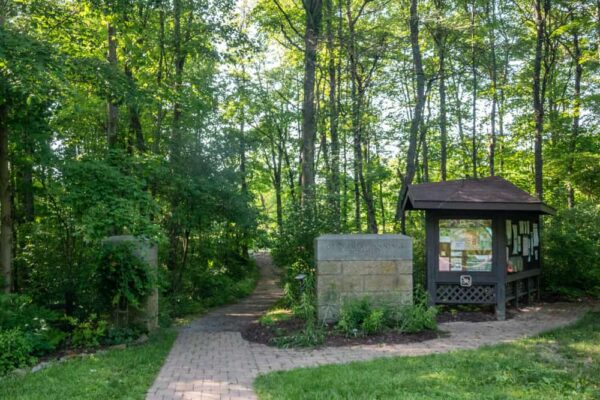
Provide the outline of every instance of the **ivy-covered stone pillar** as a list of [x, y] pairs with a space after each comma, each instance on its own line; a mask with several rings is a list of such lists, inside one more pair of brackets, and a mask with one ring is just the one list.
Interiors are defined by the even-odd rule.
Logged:
[[[105, 239], [103, 242], [116, 245], [123, 244], [131, 244], [134, 255], [146, 263], [155, 277], [157, 276], [158, 268], [158, 256], [157, 245], [150, 240], [127, 235], [122, 235], [118, 236], [112, 236]], [[135, 310], [133, 318], [133, 322], [144, 327], [149, 331], [155, 330], [158, 326], [159, 303], [158, 302], [158, 288], [156, 284], [139, 309]]]

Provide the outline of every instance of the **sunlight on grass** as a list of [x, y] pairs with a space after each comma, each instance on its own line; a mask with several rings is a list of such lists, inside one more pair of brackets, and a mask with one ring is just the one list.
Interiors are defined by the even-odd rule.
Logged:
[[176, 337], [176, 332], [172, 330], [160, 330], [151, 336], [149, 341], [143, 345], [131, 347], [121, 350], [111, 350], [103, 353], [81, 358], [77, 358], [53, 365], [35, 373], [28, 373], [24, 376], [8, 376], [0, 379], [0, 399], [24, 400], [109, 399], [143, 399], [148, 389], [152, 384], [166, 357]]
[[286, 372], [278, 372], [260, 376], [255, 383], [255, 388], [261, 399], [440, 399], [532, 399], [600, 399], [600, 352], [600, 313], [589, 313], [577, 324], [530, 339], [525, 339], [515, 343], [484, 347], [480, 349], [416, 357], [402, 357], [294, 370]]
[[287, 309], [280, 308], [276, 308], [269, 311], [265, 314], [261, 316], [259, 320], [260, 324], [267, 326], [273, 325], [280, 321], [285, 321], [290, 319], [293, 315], [291, 311]]

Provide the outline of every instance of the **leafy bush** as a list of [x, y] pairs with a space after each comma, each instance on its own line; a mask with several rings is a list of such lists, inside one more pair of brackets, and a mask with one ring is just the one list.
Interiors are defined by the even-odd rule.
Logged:
[[548, 223], [545, 227], [543, 240], [544, 252], [544, 272], [543, 277], [547, 290], [557, 293], [576, 296], [585, 295], [600, 295], [600, 228], [600, 205], [591, 203], [580, 203], [573, 208], [559, 211], [555, 217], [549, 219]]
[[437, 323], [436, 319], [437, 313], [437, 308], [428, 306], [427, 293], [422, 287], [417, 286], [414, 293], [414, 301], [412, 305], [401, 307], [397, 319], [397, 327], [402, 332], [409, 333], [413, 333], [425, 330], [433, 330], [437, 329]]
[[386, 318], [385, 311], [381, 309], [373, 309], [361, 325], [363, 332], [368, 335], [376, 334], [381, 332], [385, 329], [386, 325]]
[[129, 327], [124, 327], [110, 326], [106, 331], [104, 336], [101, 339], [102, 344], [112, 346], [110, 345], [128, 344], [133, 342], [140, 337], [141, 332], [139, 330]]
[[340, 317], [336, 327], [347, 335], [356, 336], [363, 333], [363, 324], [370, 316], [373, 310], [368, 296], [360, 299], [347, 301], [342, 306], [340, 313]]
[[104, 340], [107, 330], [107, 321], [100, 319], [93, 313], [89, 318], [83, 321], [78, 321], [75, 319], [70, 319], [73, 326], [73, 331], [71, 335], [71, 346], [78, 348], [97, 348]]
[[31, 344], [24, 335], [24, 332], [17, 328], [6, 330], [0, 330], [0, 376], [16, 368], [26, 366], [34, 362], [35, 358], [31, 355], [33, 348]]
[[56, 327], [61, 322], [62, 316], [56, 312], [37, 305], [33, 303], [30, 297], [23, 295], [10, 294], [12, 295], [0, 295], [0, 330], [19, 329], [30, 344], [32, 348], [31, 352], [33, 355], [40, 356], [48, 353], [56, 349], [67, 335]]
[[357, 336], [377, 334], [388, 328], [393, 328], [406, 333], [412, 333], [427, 330], [434, 330], [438, 327], [436, 322], [437, 310], [435, 307], [429, 307], [427, 303], [427, 294], [422, 288], [418, 287], [415, 291], [415, 299], [414, 304], [402, 306], [396, 309], [388, 307], [374, 307], [371, 303], [368, 297], [352, 300], [343, 304], [340, 314], [340, 317], [336, 327], [348, 336]]

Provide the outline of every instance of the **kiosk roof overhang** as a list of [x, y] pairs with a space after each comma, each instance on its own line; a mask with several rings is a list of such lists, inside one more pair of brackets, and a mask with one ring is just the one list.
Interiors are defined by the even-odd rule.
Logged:
[[524, 191], [508, 181], [499, 177], [488, 177], [479, 179], [469, 179], [409, 185], [405, 200], [405, 210], [459, 210], [529, 212], [533, 213], [555, 215], [555, 210], [544, 203], [537, 198]]

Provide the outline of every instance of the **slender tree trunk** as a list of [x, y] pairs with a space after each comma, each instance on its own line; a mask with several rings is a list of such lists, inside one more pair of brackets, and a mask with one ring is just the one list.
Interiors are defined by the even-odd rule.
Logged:
[[10, 182], [9, 155], [9, 131], [7, 119], [8, 119], [8, 106], [5, 102], [0, 105], [0, 264], [2, 264], [3, 290], [6, 293], [10, 293], [12, 288], [12, 268], [13, 258], [12, 254], [13, 246], [13, 230], [12, 207], [12, 192]]
[[319, 29], [322, 15], [322, 0], [307, 0], [303, 2], [305, 13], [304, 54], [304, 77], [302, 119], [301, 164], [301, 184], [302, 190], [301, 203], [305, 211], [312, 212], [314, 207], [315, 193], [315, 175], [314, 171], [315, 153], [316, 122], [315, 95], [315, 79], [319, 33]]
[[[440, 165], [441, 181], [447, 181], [447, 143], [448, 139], [447, 130], [447, 117], [446, 94], [446, 40], [447, 36], [445, 27], [439, 26], [435, 29], [434, 39], [439, 61], [439, 117], [440, 139]], [[444, 0], [438, 0], [434, 2], [437, 10], [442, 18], [444, 14]]]
[[[108, 98], [107, 107], [107, 141], [109, 149], [115, 149], [117, 142], [117, 131], [118, 109], [112, 95]], [[107, 24], [107, 39], [108, 47], [107, 60], [111, 66], [116, 70], [117, 68], [117, 47], [115, 38], [116, 30], [114, 26], [110, 23]]]
[[490, 36], [491, 58], [492, 101], [492, 105], [490, 113], [490, 121], [491, 127], [489, 155], [489, 168], [490, 176], [495, 176], [495, 170], [496, 140], [496, 125], [497, 103], [498, 99], [497, 92], [497, 73], [495, 32], [496, 16], [495, 11], [496, 5], [495, 0], [491, 0], [490, 9], [491, 7], [492, 25]]
[[401, 228], [402, 232], [406, 233], [404, 203], [403, 201], [407, 191], [414, 178], [415, 170], [416, 149], [419, 130], [422, 120], [425, 101], [425, 77], [422, 63], [421, 52], [419, 42], [419, 31], [418, 0], [411, 0], [410, 11], [410, 37], [414, 69], [416, 80], [416, 101], [410, 128], [409, 147], [408, 146], [406, 169], [399, 193], [396, 210], [396, 220], [401, 220]]
[[[164, 64], [165, 46], [165, 13], [162, 7], [162, 3], [160, 4], [159, 19], [159, 57], [156, 80], [159, 90], [162, 86]], [[160, 144], [162, 133], [162, 123], [164, 114], [162, 102], [162, 98], [158, 98], [158, 107], [156, 119], [156, 124], [152, 146], [152, 150], [154, 154], [159, 154], [160, 150]]]
[[575, 66], [573, 105], [573, 116], [571, 132], [571, 138], [569, 146], [569, 150], [567, 172], [567, 200], [569, 208], [573, 208], [575, 204], [575, 196], [572, 181], [572, 176], [574, 168], [574, 162], [577, 140], [579, 135], [581, 104], [581, 81], [583, 73], [583, 68], [581, 62], [581, 50], [578, 31], [573, 32], [573, 44], [572, 55]]
[[174, 14], [173, 37], [174, 57], [175, 63], [174, 84], [175, 100], [173, 104], [173, 111], [172, 130], [170, 148], [171, 157], [173, 162], [178, 163], [180, 156], [181, 129], [180, 125], [182, 113], [182, 106], [179, 100], [182, 88], [182, 80], [185, 56], [182, 50], [181, 23], [182, 9], [181, 0], [174, 0], [173, 5]]
[[477, 95], [478, 91], [477, 62], [477, 58], [475, 42], [475, 17], [476, 13], [475, 8], [475, 3], [472, 3], [471, 18], [471, 46], [472, 58], [471, 63], [472, 85], [472, 117], [471, 138], [472, 154], [471, 152], [472, 170], [473, 178], [477, 178], [478, 174], [477, 127]]
[[536, 194], [541, 201], [543, 198], [543, 183], [542, 179], [543, 175], [542, 150], [543, 125], [544, 121], [544, 108], [541, 84], [541, 75], [543, 56], [543, 49], [545, 30], [545, 17], [542, 7], [542, 2], [547, 0], [535, 0], [535, 11], [534, 15], [536, 30], [536, 38], [535, 53], [533, 73], [533, 104], [535, 120], [535, 137], [534, 154], [535, 160], [534, 164], [535, 172], [535, 188]]
[[336, 67], [335, 62], [333, 24], [334, 13], [333, 10], [333, 0], [327, 0], [326, 6], [327, 10], [327, 19], [326, 23], [327, 39], [328, 68], [329, 84], [329, 127], [331, 139], [331, 160], [329, 204], [330, 204], [333, 221], [334, 232], [339, 232], [341, 228], [340, 225], [340, 149], [338, 129], [338, 123], [339, 113], [337, 103]]
[[[129, 127], [130, 132], [135, 139], [136, 148], [140, 153], [144, 153], [146, 151], [146, 147], [140, 117], [140, 110], [135, 98], [128, 101]], [[124, 72], [129, 81], [130, 87], [134, 95], [137, 95], [137, 91], [134, 90], [136, 85], [134, 79], [132, 70], [126, 62], [124, 69]]]
[[600, 0], [597, 0], [596, 5], [596, 24], [597, 44], [597, 48], [598, 58], [600, 61]]
[[439, 67], [439, 90], [440, 112], [440, 127], [441, 139], [440, 137], [441, 155], [440, 165], [441, 171], [441, 180], [446, 182], [447, 176], [447, 121], [446, 98], [446, 85], [445, 78], [446, 80], [445, 63], [445, 45], [438, 45]]

